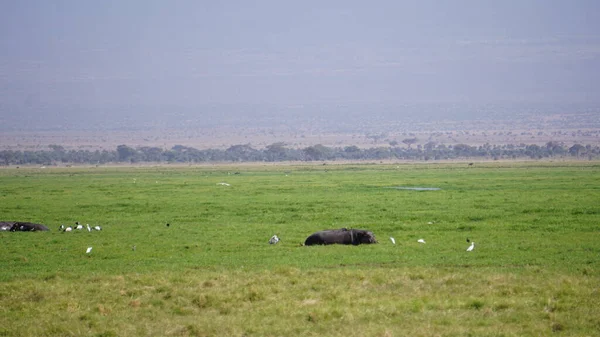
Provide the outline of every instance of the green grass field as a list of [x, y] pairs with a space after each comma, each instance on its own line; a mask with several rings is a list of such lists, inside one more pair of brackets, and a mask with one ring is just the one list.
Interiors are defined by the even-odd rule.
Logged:
[[[38, 222], [52, 228], [50, 232], [0, 232], [0, 336], [551, 336], [600, 336], [600, 162], [559, 163], [519, 162], [464, 164], [316, 165], [93, 168], [0, 168], [0, 220]], [[302, 241], [315, 230], [349, 227], [373, 230], [379, 242], [375, 245], [302, 247]], [[62, 233], [57, 230], [59, 224], [72, 225], [76, 221], [103, 226], [103, 231]], [[438, 187], [438, 191], [401, 190], [395, 187]], [[275, 246], [266, 243], [274, 233], [283, 240]], [[475, 251], [467, 252], [467, 237], [475, 242]]]

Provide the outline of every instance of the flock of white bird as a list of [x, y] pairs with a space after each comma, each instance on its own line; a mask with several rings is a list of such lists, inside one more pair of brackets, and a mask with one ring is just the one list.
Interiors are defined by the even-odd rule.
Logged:
[[[65, 227], [64, 223], [63, 225], [62, 223], [58, 230], [65, 232], [71, 232], [77, 230], [83, 230], [84, 226], [78, 222], [77, 223], [76, 221], [75, 226], [71, 226]], [[89, 224], [86, 224], [86, 228], [88, 232], [91, 232], [92, 230], [101, 231], [102, 227], [97, 225], [97, 226], [92, 227], [91, 228]]]
[[[102, 227], [97, 225], [92, 227], [88, 224], [87, 223], [85, 227], [83, 225], [78, 222], [76, 222], [74, 226], [66, 226], [63, 224], [60, 225], [59, 230], [65, 232], [70, 232], [83, 230], [85, 228], [89, 232], [96, 231], [101, 231]], [[92, 250], [92, 247], [88, 247], [85, 252], [86, 254], [90, 254]]]

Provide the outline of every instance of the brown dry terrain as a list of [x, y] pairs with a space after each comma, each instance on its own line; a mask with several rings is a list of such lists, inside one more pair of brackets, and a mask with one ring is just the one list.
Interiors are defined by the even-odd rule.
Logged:
[[574, 143], [596, 145], [600, 144], [600, 120], [594, 112], [585, 114], [553, 115], [540, 117], [528, 116], [521, 119], [491, 120], [471, 120], [458, 122], [444, 121], [412, 123], [386, 122], [368, 124], [349, 130], [337, 130], [330, 125], [298, 128], [292, 126], [264, 127], [250, 127], [230, 126], [203, 128], [175, 129], [129, 130], [57, 131], [4, 131], [0, 133], [0, 150], [36, 150], [45, 149], [49, 145], [60, 145], [68, 149], [98, 150], [107, 149], [112, 150], [122, 144], [134, 147], [148, 146], [168, 149], [176, 145], [190, 146], [199, 149], [225, 149], [233, 145], [248, 144], [255, 148], [260, 149], [277, 142], [284, 142], [288, 147], [301, 148], [317, 144], [333, 147], [341, 147], [353, 145], [363, 148], [394, 145], [405, 146], [403, 139], [417, 138], [414, 147], [430, 142], [448, 145], [458, 144], [479, 145], [532, 144], [543, 145], [551, 141], [558, 142], [570, 147]]

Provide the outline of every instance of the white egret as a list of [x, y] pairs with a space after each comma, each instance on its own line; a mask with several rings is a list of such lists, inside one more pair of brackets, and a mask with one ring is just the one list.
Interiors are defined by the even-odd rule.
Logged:
[[86, 224], [86, 225], [88, 232], [91, 232], [91, 228], [89, 224]]
[[93, 227], [93, 229], [98, 231], [102, 230], [101, 226], [97, 226]]
[[270, 238], [269, 243], [270, 244], [277, 244], [280, 240], [277, 235], [274, 235]]
[[88, 247], [86, 251], [86, 254], [88, 254], [92, 251], [92, 247]]
[[391, 242], [394, 244], [396, 244], [395, 239], [392, 237], [390, 237]]
[[217, 183], [217, 185], [228, 186], [229, 186], [231, 185], [225, 182], [219, 182], [221, 183]]
[[424, 244], [426, 243], [424, 239], [421, 239], [417, 240], [417, 242]]
[[476, 242], [471, 242], [471, 244], [467, 249], [468, 252], [472, 251], [474, 249], [475, 243]]

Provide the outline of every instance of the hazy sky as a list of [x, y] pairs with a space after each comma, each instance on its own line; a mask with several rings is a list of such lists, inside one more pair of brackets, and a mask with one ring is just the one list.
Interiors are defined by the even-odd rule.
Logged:
[[467, 103], [544, 102], [598, 104], [600, 100], [600, 0], [509, 0], [387, 1], [166, 1], [130, 0], [98, 1], [0, 0], [0, 122], [12, 115], [46, 118], [77, 114], [143, 113], [162, 106], [170, 112], [202, 113], [203, 106], [227, 104], [272, 104], [280, 106], [348, 104]]

